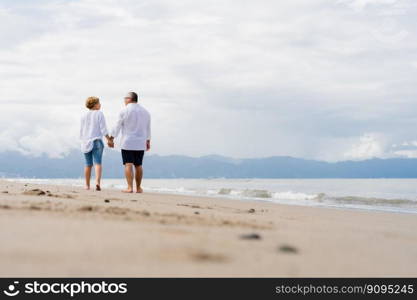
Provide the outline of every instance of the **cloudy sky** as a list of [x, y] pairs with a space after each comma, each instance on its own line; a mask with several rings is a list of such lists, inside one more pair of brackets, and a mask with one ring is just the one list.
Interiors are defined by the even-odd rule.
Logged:
[[376, 157], [417, 157], [417, 4], [415, 0], [262, 0], [255, 1], [149, 0], [45, 0], [31, 1], [0, 0], [0, 151], [16, 150], [31, 155], [47, 154], [52, 157], [62, 156], [78, 147], [77, 132], [85, 98], [91, 95], [99, 96], [110, 128], [114, 123], [125, 93], [132, 90], [139, 93], [141, 103], [151, 112], [153, 119], [153, 153], [164, 155], [171, 154], [199, 155], [218, 154], [236, 157], [259, 157], [283, 155], [332, 161]]

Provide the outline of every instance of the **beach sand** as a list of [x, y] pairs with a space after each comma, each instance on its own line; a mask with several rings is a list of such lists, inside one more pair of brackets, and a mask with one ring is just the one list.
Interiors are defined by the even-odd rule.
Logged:
[[300, 277], [417, 276], [417, 215], [283, 205], [265, 202], [254, 202], [225, 199], [162, 194], [124, 194], [117, 190], [87, 191], [80, 188], [64, 186], [53, 186], [0, 181], [0, 277], [11, 277], [170, 277]]

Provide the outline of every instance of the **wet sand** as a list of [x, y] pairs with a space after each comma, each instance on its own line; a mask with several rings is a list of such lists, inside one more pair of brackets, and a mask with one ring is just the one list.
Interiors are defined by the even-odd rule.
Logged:
[[281, 205], [265, 202], [257, 202], [163, 194], [124, 194], [117, 190], [89, 191], [73, 187], [30, 184], [0, 181], [0, 277], [38, 277], [42, 276], [61, 277], [286, 277], [298, 277], [417, 276], [417, 215]]

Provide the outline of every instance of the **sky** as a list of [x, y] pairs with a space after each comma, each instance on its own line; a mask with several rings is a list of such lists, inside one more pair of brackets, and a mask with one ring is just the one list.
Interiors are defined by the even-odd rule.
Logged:
[[140, 103], [152, 114], [152, 153], [162, 155], [177, 154], [195, 156], [215, 154], [238, 158], [286, 156], [332, 161], [398, 157], [417, 157], [417, 2], [413, 0], [231, 0], [227, 1], [177, 0], [47, 0], [31, 1], [0, 0], [0, 151], [15, 151], [34, 156], [45, 154], [51, 157], [62, 157], [79, 147], [78, 135], [80, 115], [86, 110], [84, 103], [88, 95], [100, 98], [109, 129], [115, 124], [118, 113], [123, 106], [123, 98], [128, 91], [137, 91]]

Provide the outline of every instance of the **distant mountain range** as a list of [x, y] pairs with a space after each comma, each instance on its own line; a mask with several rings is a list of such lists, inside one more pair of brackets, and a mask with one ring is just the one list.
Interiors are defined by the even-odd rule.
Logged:
[[[146, 178], [282, 178], [417, 178], [417, 159], [398, 158], [384, 159], [377, 158], [360, 161], [325, 162], [282, 156], [248, 159], [236, 159], [215, 155], [199, 157], [198, 158], [176, 155], [165, 156], [155, 155], [145, 155], [144, 164]], [[0, 152], [0, 176], [5, 177], [50, 178], [78, 178], [83, 176], [83, 166], [84, 162], [82, 154], [77, 151], [73, 151], [64, 158], [50, 158], [44, 155], [38, 157], [26, 156], [16, 152]], [[104, 165], [104, 176], [108, 178], [123, 178], [123, 172], [120, 154], [116, 151], [106, 151], [103, 159]]]

